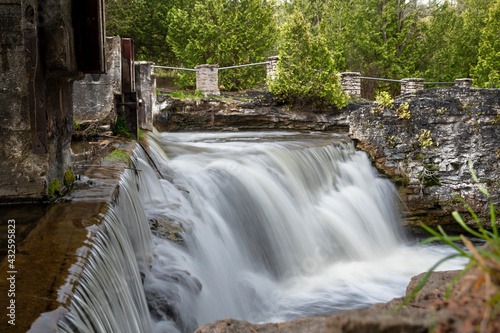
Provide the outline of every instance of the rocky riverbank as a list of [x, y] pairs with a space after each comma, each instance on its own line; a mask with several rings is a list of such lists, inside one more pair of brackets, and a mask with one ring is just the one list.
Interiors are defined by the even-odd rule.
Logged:
[[[424, 287], [410, 303], [396, 312], [392, 312], [400, 306], [405, 298], [397, 298], [387, 303], [376, 304], [371, 307], [364, 309], [345, 311], [330, 317], [304, 318], [282, 323], [272, 323], [259, 325], [230, 319], [219, 321], [205, 325], [199, 328], [195, 333], [234, 333], [238, 332], [279, 333], [357, 333], [361, 332], [380, 333], [384, 332], [411, 333], [420, 333], [486, 332], [491, 333], [500, 331], [500, 312], [492, 315], [486, 303], [492, 295], [500, 291], [484, 280], [480, 271], [472, 270], [462, 277], [452, 290], [450, 298], [446, 300], [445, 295], [448, 285], [459, 271], [435, 272]], [[407, 288], [406, 294], [410, 295], [424, 274], [413, 277]]]

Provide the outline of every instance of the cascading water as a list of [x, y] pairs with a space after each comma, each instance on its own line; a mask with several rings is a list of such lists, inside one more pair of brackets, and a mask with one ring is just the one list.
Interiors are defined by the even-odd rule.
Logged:
[[[100, 227], [95, 226], [89, 227], [89, 231], [92, 235], [92, 242], [80, 249], [82, 260], [84, 265], [73, 268], [72, 273], [78, 275], [78, 284], [73, 292], [68, 311], [58, 323], [57, 332], [138, 332], [145, 333], [152, 332], [151, 322], [142, 284], [141, 274], [148, 270], [152, 255], [152, 238], [137, 187], [139, 180], [132, 170], [126, 170], [120, 182], [120, 189], [115, 208], [109, 207]], [[134, 160], [136, 165], [140, 162]]]
[[[330, 134], [272, 133], [165, 133], [149, 136], [149, 154], [138, 147], [134, 152], [133, 167], [123, 174], [115, 209], [110, 208], [101, 227], [90, 227], [94, 241], [81, 253], [85, 266], [74, 271], [79, 278], [68, 311], [58, 323], [58, 332], [191, 332], [204, 323], [229, 317], [254, 322], [282, 321], [305, 316], [327, 315], [347, 309], [363, 307], [402, 295], [410, 277], [427, 269], [446, 254], [446, 248], [434, 246], [419, 247], [407, 245], [399, 227], [400, 219], [394, 208], [396, 194], [391, 182], [378, 178], [365, 153], [356, 152], [348, 137]], [[453, 262], [441, 269], [459, 268], [463, 263]], [[151, 236], [148, 219], [157, 235]]]
[[[352, 143], [347, 137], [329, 134], [271, 133], [164, 133], [159, 137], [150, 136], [150, 152], [162, 173], [172, 179], [159, 181], [152, 171], [142, 174], [143, 182], [161, 184], [157, 191], [161, 192], [144, 200], [148, 217], [155, 225], [167, 228], [166, 236], [182, 230], [183, 244], [155, 237], [155, 258], [144, 285], [156, 332], [193, 332], [198, 326], [217, 319], [232, 318], [258, 322], [280, 321], [307, 316], [328, 315], [342, 310], [363, 307], [403, 295], [410, 277], [424, 271], [445, 255], [446, 248], [433, 246], [421, 247], [407, 245], [399, 227], [400, 220], [394, 206], [397, 197], [392, 183], [378, 177], [365, 153], [355, 151]], [[453, 262], [441, 269], [459, 268], [463, 263]]]

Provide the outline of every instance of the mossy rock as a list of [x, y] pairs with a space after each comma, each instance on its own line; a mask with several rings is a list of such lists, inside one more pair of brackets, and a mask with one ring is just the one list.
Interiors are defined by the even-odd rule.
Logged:
[[76, 178], [73, 171], [70, 168], [64, 175], [64, 184], [67, 188], [68, 187], [76, 180]]
[[54, 181], [49, 184], [48, 191], [48, 195], [51, 200], [53, 200], [61, 196], [61, 188], [59, 180], [56, 178]]

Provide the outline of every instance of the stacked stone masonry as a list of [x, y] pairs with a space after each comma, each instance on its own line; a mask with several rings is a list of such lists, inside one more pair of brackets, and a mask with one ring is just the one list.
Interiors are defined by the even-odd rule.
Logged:
[[455, 79], [455, 86], [460, 87], [468, 88], [472, 87], [473, 81], [473, 79], [467, 78], [462, 78], [460, 79]]
[[401, 83], [401, 94], [414, 93], [417, 91], [424, 89], [424, 79], [420, 78], [405, 78], [401, 80], [406, 81], [406, 82]]
[[205, 64], [194, 67], [198, 70], [196, 73], [196, 90], [201, 92], [206, 95], [211, 95], [220, 96], [220, 91], [218, 85], [218, 71], [219, 65], [209, 65]]
[[276, 77], [275, 78], [275, 74], [277, 70], [277, 63], [279, 59], [279, 56], [274, 56], [272, 57], [268, 57], [267, 60], [269, 62], [267, 65], [267, 77], [270, 81], [274, 81]]
[[361, 98], [361, 74], [358, 72], [342, 72], [344, 73], [340, 73], [341, 80], [340, 81], [342, 87], [342, 91], [353, 97]]

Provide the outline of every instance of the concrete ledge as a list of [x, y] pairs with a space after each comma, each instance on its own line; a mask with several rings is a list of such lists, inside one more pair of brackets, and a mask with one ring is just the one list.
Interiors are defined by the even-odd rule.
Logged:
[[[136, 144], [132, 142], [115, 141], [97, 152], [91, 165], [86, 161], [74, 166], [75, 174], [81, 175], [81, 180], [75, 183], [73, 190], [50, 208], [25, 239], [16, 239], [17, 251], [15, 264], [16, 276], [16, 332], [26, 332], [41, 313], [52, 311], [68, 303], [76, 279], [72, 272], [85, 265], [87, 251], [91, 243], [89, 227], [100, 225], [110, 206], [118, 195], [121, 176], [127, 166], [125, 162], [115, 162], [109, 165], [99, 166], [98, 162], [116, 147], [132, 153]], [[7, 261], [4, 257], [0, 265], [0, 295], [7, 295], [9, 288], [6, 273], [11, 270]], [[12, 328], [7, 323], [6, 311], [2, 311], [0, 318], [0, 331], [8, 331]], [[24, 221], [15, 221], [20, 224]]]

